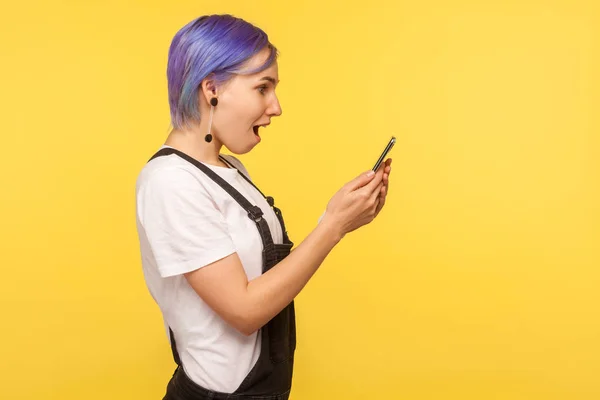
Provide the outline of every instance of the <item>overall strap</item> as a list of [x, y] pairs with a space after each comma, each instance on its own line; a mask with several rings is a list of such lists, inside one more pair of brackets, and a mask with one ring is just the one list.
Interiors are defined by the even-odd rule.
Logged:
[[261, 190], [243, 173], [223, 157], [220, 154], [219, 157], [220, 159], [231, 167], [238, 170], [239, 174], [263, 196], [274, 211], [278, 219], [282, 229], [283, 235], [284, 243], [291, 243], [290, 239], [289, 239], [286, 227], [283, 219], [282, 214], [280, 209], [274, 205], [274, 198], [271, 196], [265, 196]]
[[[163, 148], [153, 155], [149, 160], [150, 161], [158, 157], [173, 154], [177, 155], [191, 163], [203, 172], [230, 195], [248, 213], [248, 217], [254, 221], [256, 225], [262, 240], [264, 248], [264, 253], [267, 255], [275, 254], [276, 252], [274, 244], [270, 230], [266, 221], [263, 217], [263, 213], [260, 207], [253, 205], [242, 195], [226, 181], [208, 167], [184, 153], [178, 150], [171, 148]], [[169, 332], [173, 359], [178, 366], [181, 366], [181, 360], [177, 350], [176, 341], [172, 330], [169, 326]]]
[[263, 217], [263, 212], [259, 206], [253, 205], [241, 194], [232, 186], [226, 181], [208, 167], [195, 159], [176, 149], [170, 148], [163, 148], [151, 157], [149, 161], [157, 157], [173, 154], [177, 155], [191, 163], [198, 168], [229, 194], [248, 214], [248, 217], [254, 221], [262, 239], [264, 247], [267, 248], [274, 246], [274, 244], [270, 230], [266, 221]]

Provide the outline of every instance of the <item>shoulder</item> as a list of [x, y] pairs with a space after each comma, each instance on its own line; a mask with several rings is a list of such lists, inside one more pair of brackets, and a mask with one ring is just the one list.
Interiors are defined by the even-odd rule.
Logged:
[[201, 182], [201, 175], [196, 172], [193, 166], [175, 155], [168, 155], [154, 159], [146, 164], [141, 171], [138, 177], [137, 182], [138, 188], [145, 186], [156, 187], [173, 188]]
[[211, 180], [194, 166], [176, 156], [169, 155], [155, 159], [148, 163], [140, 173], [136, 185], [135, 200], [137, 216], [141, 224], [150, 234], [159, 235], [167, 231], [175, 238], [175, 231], [179, 234], [195, 232], [202, 237], [207, 236], [199, 231], [215, 229], [215, 224], [220, 226], [224, 223], [222, 219], [222, 201], [226, 193], [215, 188]]
[[178, 210], [182, 211], [204, 206], [208, 204], [214, 204], [214, 190], [211, 186], [211, 182], [209, 178], [198, 170], [195, 166], [175, 155], [168, 155], [154, 159], [146, 164], [139, 174], [136, 183], [136, 196], [138, 205], [147, 207], [151, 205], [160, 209], [170, 209], [172, 214]]

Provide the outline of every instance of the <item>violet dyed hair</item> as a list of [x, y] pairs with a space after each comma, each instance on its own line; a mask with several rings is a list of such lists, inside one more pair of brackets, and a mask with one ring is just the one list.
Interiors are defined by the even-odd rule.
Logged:
[[[277, 59], [278, 51], [269, 41], [267, 34], [259, 28], [239, 18], [227, 15], [208, 15], [202, 16], [188, 23], [177, 32], [172, 41], [169, 50], [167, 71], [169, 104], [172, 124], [174, 128], [181, 128], [193, 121], [200, 122], [200, 113], [198, 101], [198, 93], [202, 80], [211, 75], [217, 85], [226, 82], [236, 74], [250, 74], [259, 72], [269, 67]], [[267, 46], [270, 50], [270, 56], [262, 66], [253, 70], [244, 70], [244, 63]]]

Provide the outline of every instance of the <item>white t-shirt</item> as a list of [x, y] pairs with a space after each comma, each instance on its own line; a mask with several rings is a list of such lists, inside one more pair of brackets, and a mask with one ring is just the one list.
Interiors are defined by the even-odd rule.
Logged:
[[[226, 323], [198, 296], [182, 274], [195, 270], [237, 252], [249, 281], [262, 274], [262, 241], [255, 224], [240, 205], [224, 190], [195, 166], [175, 154], [155, 158], [144, 166], [136, 181], [136, 216], [144, 276], [148, 289], [162, 312], [166, 331], [171, 326], [184, 370], [193, 381], [207, 389], [230, 393], [237, 389], [257, 360], [261, 349], [260, 332], [245, 336]], [[246, 169], [238, 159], [229, 155], [223, 156], [235, 169], [204, 164], [228, 182], [253, 204], [262, 209], [275, 243], [283, 243], [283, 233], [277, 217], [262, 195], [239, 175], [238, 170], [248, 176]]]

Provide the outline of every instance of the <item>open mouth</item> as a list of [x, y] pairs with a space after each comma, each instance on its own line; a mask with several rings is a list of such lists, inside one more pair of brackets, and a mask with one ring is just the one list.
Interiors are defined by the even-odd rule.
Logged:
[[269, 121], [268, 123], [260, 124], [253, 126], [253, 130], [255, 135], [259, 137], [260, 137], [259, 133], [259, 129], [262, 128], [266, 128], [270, 123]]

